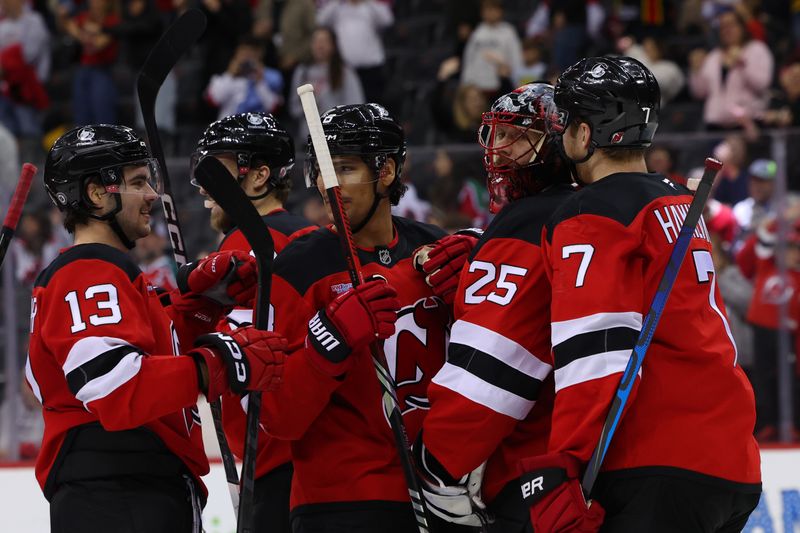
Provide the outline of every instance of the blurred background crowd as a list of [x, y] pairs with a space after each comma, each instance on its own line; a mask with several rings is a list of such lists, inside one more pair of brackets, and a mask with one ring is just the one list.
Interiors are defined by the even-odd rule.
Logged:
[[[761, 442], [800, 441], [800, 373], [794, 334], [800, 321], [800, 204], [794, 192], [800, 185], [800, 0], [0, 0], [0, 206], [6, 206], [23, 160], [41, 164], [54, 139], [74, 125], [107, 122], [142, 127], [135, 92], [136, 75], [163, 30], [184, 10], [196, 6], [208, 16], [208, 28], [199, 45], [180, 61], [162, 87], [157, 104], [157, 116], [174, 193], [191, 256], [203, 255], [217, 246], [201, 198], [188, 182], [189, 155], [206, 124], [220, 117], [246, 111], [270, 111], [294, 134], [298, 155], [289, 207], [317, 223], [327, 222], [319, 198], [303, 186], [302, 169], [307, 134], [295, 87], [313, 82], [321, 111], [340, 104], [375, 101], [383, 104], [404, 123], [409, 149], [404, 176], [410, 187], [396, 213], [446, 227], [485, 226], [489, 221], [482, 154], [475, 135], [482, 116], [496, 97], [526, 82], [557, 79], [559, 72], [586, 55], [623, 54], [638, 58], [654, 72], [662, 91], [660, 127], [648, 156], [648, 168], [681, 183], [700, 174], [704, 157], [713, 153], [725, 165], [705, 214], [714, 241], [717, 275], [738, 344], [739, 362], [749, 373], [756, 392], [758, 413], [756, 435]], [[2, 311], [9, 365], [0, 362], [3, 397], [21, 393], [22, 398], [0, 404], [0, 459], [35, 458], [42, 428], [38, 404], [21, 381], [27, 342], [30, 288], [36, 276], [70, 240], [37, 181], [3, 272]], [[143, 269], [164, 284], [174, 283], [170, 252], [163, 225], [133, 250]]]

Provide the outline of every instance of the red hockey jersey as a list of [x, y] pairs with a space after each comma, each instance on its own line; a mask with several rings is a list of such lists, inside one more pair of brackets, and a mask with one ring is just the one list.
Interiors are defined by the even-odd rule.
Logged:
[[[331, 377], [303, 347], [310, 317], [352, 286], [337, 236], [330, 228], [322, 228], [291, 243], [276, 259], [272, 298], [275, 306], [275, 329], [288, 337], [293, 354], [288, 358], [281, 389], [264, 397], [262, 422], [272, 435], [290, 440], [294, 470], [291, 499], [292, 512], [315, 509], [315, 504], [348, 503], [350, 510], [369, 500], [405, 505], [409, 498], [392, 432], [382, 407], [382, 394], [370, 354], [366, 348], [350, 355], [352, 366], [344, 377]], [[416, 436], [429, 406], [426, 391], [429, 381], [444, 363], [449, 317], [447, 306], [434, 295], [411, 263], [412, 252], [419, 246], [432, 243], [444, 235], [443, 230], [394, 216], [395, 237], [388, 247], [358, 250], [364, 277], [379, 274], [396, 288], [401, 306], [396, 324], [396, 333], [383, 343], [389, 369], [397, 384], [397, 394], [410, 440]]]
[[[209, 471], [201, 436], [200, 420], [195, 405], [199, 391], [196, 366], [191, 357], [180, 355], [179, 339], [188, 347], [200, 332], [197, 327], [167, 314], [153, 287], [148, 285], [140, 270], [126, 253], [102, 244], [83, 244], [66, 249], [39, 275], [33, 289], [29, 357], [27, 369], [29, 383], [43, 405], [45, 429], [41, 451], [36, 464], [36, 476], [47, 497], [52, 494], [67, 456], [78, 446], [76, 435], [79, 428], [102, 425], [93, 429], [94, 455], [117, 458], [110, 467], [118, 473], [137, 452], [144, 452], [154, 465], [172, 456], [178, 458], [197, 479]], [[92, 475], [88, 472], [73, 472], [69, 476]], [[153, 451], [165, 447], [164, 456]], [[94, 460], [85, 465], [91, 471]]]
[[[586, 186], [566, 201], [547, 225], [543, 249], [552, 285], [551, 332], [555, 366], [555, 402], [550, 443], [550, 450], [571, 453], [586, 463], [596, 445], [609, 406], [669, 258], [692, 199], [688, 190], [657, 174], [618, 173]], [[736, 351], [716, 282], [707, 230], [701, 219], [676, 280], [623, 417], [602, 468], [623, 475], [646, 468], [648, 472], [700, 477], [743, 491], [760, 491], [760, 456], [752, 434], [755, 420], [753, 390], [737, 362]]]
[[545, 273], [540, 247], [542, 228], [557, 207], [571, 192], [569, 188], [553, 187], [536, 196], [522, 199], [508, 205], [496, 216], [479, 241], [462, 273], [456, 298], [447, 362], [434, 378], [429, 388], [431, 411], [424, 421], [423, 439], [426, 447], [454, 479], [458, 479], [488, 460], [484, 476], [482, 494], [488, 504], [507, 483], [518, 477], [517, 464], [522, 457], [546, 453], [553, 397], [552, 362], [550, 347], [550, 285]]
[[[283, 209], [277, 209], [262, 217], [273, 239], [275, 254], [279, 253], [293, 239], [318, 228], [312, 225], [303, 217], [289, 213]], [[246, 412], [242, 407], [240, 397], [229, 393], [222, 396], [223, 426], [232, 451], [238, 458], [243, 458], [246, 429]], [[290, 451], [288, 442], [272, 438], [263, 431], [259, 437], [259, 444], [256, 462], [256, 479], [281, 465], [291, 461]], [[234, 229], [225, 236], [219, 247], [219, 251], [238, 250], [250, 251], [251, 247], [239, 229]], [[252, 323], [252, 309], [238, 308], [232, 311], [227, 318], [228, 326], [233, 329], [245, 323]]]

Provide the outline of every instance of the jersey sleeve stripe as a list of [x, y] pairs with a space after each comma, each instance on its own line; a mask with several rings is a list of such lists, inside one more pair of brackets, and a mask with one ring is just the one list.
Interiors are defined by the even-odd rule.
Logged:
[[[609, 376], [617, 373], [621, 373], [625, 370], [631, 353], [630, 349], [600, 353], [589, 357], [578, 359], [561, 368], [557, 368], [554, 373], [556, 393], [565, 388], [592, 380]], [[641, 368], [638, 374], [641, 378]]]
[[624, 350], [630, 350], [635, 346], [639, 331], [628, 327], [616, 327], [607, 329], [578, 334], [553, 347], [554, 359], [556, 369], [562, 368], [579, 359], [601, 353]]
[[25, 372], [26, 378], [30, 386], [33, 393], [40, 403], [43, 403], [40, 387], [33, 374], [30, 360], [30, 356], [26, 359]]
[[70, 389], [78, 400], [85, 404], [108, 395], [135, 376], [141, 367], [142, 354], [134, 347], [120, 339], [109, 337], [86, 337], [75, 343], [67, 356], [63, 369]]
[[588, 332], [605, 330], [620, 327], [634, 328], [637, 332], [641, 330], [642, 324], [642, 317], [641, 313], [635, 312], [615, 312], [613, 313], [598, 313], [569, 320], [554, 322], [552, 323], [551, 338], [551, 345], [556, 346], [573, 337]]
[[433, 378], [432, 382], [451, 390], [478, 404], [482, 405], [496, 412], [522, 421], [534, 406], [535, 402], [519, 396], [495, 385], [485, 381], [461, 367], [447, 362]]
[[541, 380], [516, 369], [490, 354], [481, 351], [474, 347], [451, 342], [448, 349], [448, 360], [450, 364], [460, 367], [484, 381], [515, 395], [530, 401], [535, 401], [541, 384]]
[[[462, 320], [457, 320], [453, 325], [450, 339], [451, 345], [456, 344], [472, 347], [496, 359], [507, 366], [542, 382], [552, 370], [552, 366], [542, 361], [521, 345], [514, 341], [490, 329]], [[478, 376], [485, 379], [485, 376]]]

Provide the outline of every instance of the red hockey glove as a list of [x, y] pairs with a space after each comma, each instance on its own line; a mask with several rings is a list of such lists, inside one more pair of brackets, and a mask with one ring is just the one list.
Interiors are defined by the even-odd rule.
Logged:
[[580, 462], [568, 454], [553, 454], [523, 459], [520, 464], [523, 473], [520, 479], [523, 499], [530, 509], [531, 520], [534, 530], [551, 533], [594, 533], [600, 530], [606, 512], [597, 501], [585, 501], [579, 479], [580, 473]]
[[176, 279], [180, 294], [185, 298], [192, 298], [200, 296], [207, 298], [226, 308], [236, 305], [252, 307], [257, 283], [257, 269], [254, 257], [246, 252], [238, 250], [216, 252], [197, 262], [190, 263], [182, 267], [178, 272]]
[[247, 391], [275, 391], [281, 384], [288, 343], [286, 339], [277, 333], [256, 329], [250, 325], [232, 331], [229, 335], [217, 333], [200, 336], [195, 342], [197, 349], [190, 352], [198, 365], [199, 376], [204, 376], [200, 364], [204, 364], [207, 370], [207, 379], [200, 379], [201, 388], [209, 402], [216, 401], [225, 390], [230, 390], [236, 394], [241, 394]]
[[394, 334], [399, 304], [396, 290], [384, 280], [378, 279], [363, 284], [342, 294], [330, 303], [327, 308], [318, 312], [309, 322], [306, 344], [328, 361], [335, 364], [343, 362], [353, 350], [357, 350], [364, 347], [377, 338], [385, 339]]
[[422, 270], [427, 274], [426, 283], [432, 288], [434, 293], [445, 301], [449, 305], [453, 304], [461, 270], [479, 239], [472, 235], [460, 234], [454, 234], [442, 238], [434, 243], [433, 248], [427, 255], [427, 259], [421, 263]]

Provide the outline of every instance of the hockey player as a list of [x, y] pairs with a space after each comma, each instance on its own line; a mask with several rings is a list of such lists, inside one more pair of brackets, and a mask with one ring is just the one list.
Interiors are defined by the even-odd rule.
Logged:
[[[270, 114], [253, 112], [228, 116], [209, 125], [198, 142], [192, 158], [192, 174], [196, 165], [203, 157], [214, 156], [224, 164], [239, 183], [262, 217], [272, 236], [275, 252], [279, 253], [291, 239], [317, 228], [302, 217], [290, 213], [284, 208], [291, 186], [290, 172], [294, 163], [294, 144], [291, 137]], [[289, 446], [287, 442], [272, 438], [262, 431], [256, 461], [256, 469], [253, 526], [256, 531], [289, 533], [289, 500], [292, 472]], [[232, 450], [239, 458], [243, 458], [246, 430], [246, 413], [243, 409], [238, 394], [224, 394], [222, 398], [223, 426]], [[201, 187], [200, 192], [206, 197], [205, 204], [210, 210], [212, 228], [226, 234], [219, 247], [220, 251], [241, 250], [250, 253], [250, 247], [240, 230], [234, 227], [229, 217]], [[225, 330], [252, 323], [252, 309], [241, 307], [228, 314]]]
[[587, 505], [579, 481], [600, 435], [601, 428], [692, 199], [689, 190], [661, 175], [647, 173], [643, 152], [651, 143], [658, 124], [660, 92], [653, 74], [638, 61], [624, 57], [585, 57], [560, 75], [555, 91], [553, 111], [547, 114], [551, 127], [583, 188], [568, 199], [548, 222], [542, 248], [552, 286], [551, 326], [556, 394], [548, 454], [526, 460], [523, 467], [533, 480], [522, 488], [530, 504], [534, 531], [597, 531], [606, 512], [601, 532], [739, 532], [759, 500], [761, 488], [759, 449], [752, 435], [755, 413], [752, 389], [740, 366], [715, 278], [708, 233], [702, 221], [694, 235], [619, 426]]
[[[527, 84], [499, 98], [483, 117], [479, 140], [484, 148], [491, 210], [497, 214], [470, 255], [456, 291], [453, 325], [446, 363], [433, 379], [429, 389], [431, 408], [413, 451], [426, 481], [425, 493], [431, 510], [455, 522], [479, 525], [484, 501], [493, 520], [484, 530], [510, 533], [530, 531], [529, 515], [519, 491], [517, 463], [521, 458], [546, 452], [550, 413], [554, 396], [549, 322], [550, 290], [540, 250], [540, 240], [545, 221], [572, 192], [570, 172], [546, 132], [545, 115], [553, 96], [553, 86], [542, 83]], [[432, 250], [422, 267], [434, 277], [443, 260], [451, 261], [452, 252], [441, 247], [454, 237], [447, 237]]]
[[201, 392], [212, 402], [226, 391], [272, 390], [280, 383], [286, 339], [251, 327], [234, 330], [227, 336], [208, 334], [225, 308], [254, 297], [255, 263], [246, 253], [221, 252], [182, 268], [177, 275], [179, 289], [160, 297], [126, 252], [150, 232], [150, 212], [158, 196], [158, 171], [143, 141], [125, 126], [97, 125], [72, 129], [57, 140], [50, 151], [45, 166], [45, 189], [65, 216], [65, 227], [74, 234], [75, 245], [66, 249], [37, 277], [32, 298], [31, 331], [27, 379], [44, 408], [45, 432], [36, 467], [36, 476], [50, 505], [53, 533], [84, 531], [173, 532], [200, 533], [200, 508], [207, 494], [200, 478], [209, 471], [194, 403]]
[[[291, 242], [276, 259], [273, 283], [276, 329], [288, 336], [292, 355], [288, 358], [282, 395], [264, 399], [263, 423], [272, 435], [290, 440], [295, 473], [292, 485], [292, 525], [294, 533], [348, 531], [383, 533], [416, 531], [416, 524], [393, 436], [383, 409], [382, 395], [367, 345], [381, 339], [410, 439], [416, 436], [428, 407], [426, 391], [430, 379], [444, 362], [449, 315], [447, 307], [434, 294], [411, 264], [413, 251], [445, 235], [439, 228], [390, 215], [390, 206], [397, 203], [405, 189], [400, 179], [406, 151], [402, 127], [378, 104], [340, 105], [324, 113], [322, 120], [364, 275], [369, 281], [353, 289], [336, 232], [342, 228], [325, 227]], [[313, 152], [306, 167], [311, 181], [323, 192]]]

